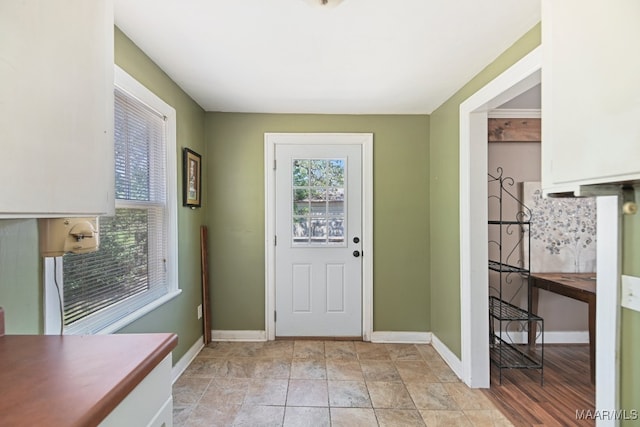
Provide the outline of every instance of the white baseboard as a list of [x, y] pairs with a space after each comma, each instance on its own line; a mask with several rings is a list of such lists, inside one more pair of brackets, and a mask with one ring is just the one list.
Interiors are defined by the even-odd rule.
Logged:
[[589, 331], [550, 331], [544, 333], [544, 342], [547, 344], [589, 344]]
[[[544, 333], [544, 344], [589, 344], [589, 338], [588, 331], [550, 331]], [[431, 345], [458, 377], [462, 379], [463, 368], [462, 367], [462, 361], [443, 343], [438, 338], [435, 334], [431, 334]], [[526, 332], [517, 332], [509, 335], [513, 342], [522, 344], [527, 343], [528, 335]]]
[[211, 337], [212, 341], [245, 341], [250, 342], [263, 341], [267, 341], [266, 331], [256, 330], [211, 330]]
[[371, 342], [378, 343], [396, 343], [419, 344], [427, 344], [431, 343], [431, 332], [410, 332], [388, 331], [376, 331], [371, 333]]
[[458, 377], [458, 378], [462, 379], [462, 362], [445, 344], [440, 341], [436, 335], [432, 334], [431, 345]]
[[[548, 331], [544, 333], [544, 344], [589, 344], [589, 335], [588, 331]], [[524, 344], [528, 342], [528, 336], [527, 332], [510, 332], [505, 339], [508, 342], [512, 342], [516, 344]], [[536, 340], [537, 344], [542, 342], [542, 337], [538, 336]]]
[[[431, 332], [408, 332], [386, 331], [379, 331], [371, 333], [371, 342], [382, 343], [404, 343], [427, 344], [431, 342]], [[257, 330], [211, 330], [212, 341], [267, 341], [266, 331]]]
[[204, 346], [204, 338], [202, 335], [177, 362], [172, 368], [172, 383], [174, 383], [187, 368], [199, 353]]

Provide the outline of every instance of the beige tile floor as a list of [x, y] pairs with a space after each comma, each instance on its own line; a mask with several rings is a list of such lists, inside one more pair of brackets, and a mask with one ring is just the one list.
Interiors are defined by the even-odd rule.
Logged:
[[379, 344], [355, 341], [277, 340], [263, 343], [245, 342], [215, 342], [205, 347], [175, 383], [173, 389], [175, 426], [350, 426], [512, 426], [480, 390], [471, 390], [461, 382], [430, 345], [398, 344]]

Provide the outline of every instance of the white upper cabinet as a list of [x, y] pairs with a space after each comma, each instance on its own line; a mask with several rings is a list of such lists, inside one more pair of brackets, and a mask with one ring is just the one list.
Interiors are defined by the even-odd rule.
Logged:
[[2, 0], [0, 4], [0, 217], [51, 217], [85, 214], [95, 215], [111, 213], [113, 208], [114, 169], [113, 158], [113, 7], [111, 0]]
[[575, 0], [542, 0], [542, 39], [543, 57], [542, 80], [542, 183], [546, 193], [577, 191], [583, 185], [614, 183], [640, 179], [640, 45], [640, 0], [593, 1]]

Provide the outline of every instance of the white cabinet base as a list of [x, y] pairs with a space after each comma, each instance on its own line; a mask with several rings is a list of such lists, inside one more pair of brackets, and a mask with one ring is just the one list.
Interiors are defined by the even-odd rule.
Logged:
[[170, 352], [144, 379], [101, 423], [100, 427], [135, 427], [146, 426], [151, 427], [172, 426], [173, 416], [172, 387], [172, 357]]

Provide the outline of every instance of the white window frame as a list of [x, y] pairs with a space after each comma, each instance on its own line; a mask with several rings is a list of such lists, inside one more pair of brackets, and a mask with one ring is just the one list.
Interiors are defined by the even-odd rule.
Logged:
[[[45, 334], [67, 334], [74, 333], [109, 334], [119, 330], [152, 311], [163, 304], [178, 296], [181, 292], [178, 285], [177, 214], [177, 163], [176, 110], [161, 99], [127, 73], [116, 65], [115, 67], [114, 83], [116, 87], [134, 97], [166, 118], [166, 152], [167, 230], [167, 293], [158, 297], [142, 307], [96, 330], [95, 325], [104, 323], [110, 317], [109, 308], [76, 321], [70, 331], [63, 327], [62, 320], [62, 292], [58, 292], [58, 284], [62, 290], [62, 257], [44, 258], [44, 324]], [[53, 273], [57, 273], [57, 285]]]

